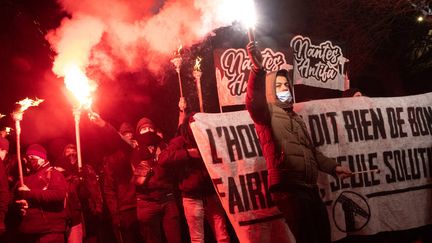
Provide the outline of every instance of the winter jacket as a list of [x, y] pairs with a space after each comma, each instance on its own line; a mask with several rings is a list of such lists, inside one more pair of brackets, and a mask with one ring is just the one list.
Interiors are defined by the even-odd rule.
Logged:
[[104, 171], [103, 190], [108, 209], [113, 217], [117, 216], [120, 212], [136, 208], [135, 184], [132, 182], [133, 172], [130, 160], [130, 153], [133, 151], [126, 151], [119, 148], [117, 151], [109, 155], [104, 158]]
[[275, 88], [276, 72], [270, 73], [266, 76], [265, 70], [251, 71], [248, 82], [246, 100], [246, 106], [255, 124], [256, 129], [267, 165], [269, 185], [271, 191], [278, 191], [286, 189], [291, 186], [297, 186], [316, 187], [318, 171], [319, 170], [333, 175], [337, 162], [334, 160], [326, 157], [316, 149], [311, 140], [304, 122], [292, 109], [292, 107], [279, 101], [276, 97], [275, 92]]
[[[149, 153], [142, 151], [147, 149], [145, 147], [140, 145], [140, 149], [135, 151], [133, 156], [132, 163], [134, 167], [134, 178], [145, 177], [143, 185], [137, 185], [136, 188], [137, 197], [144, 200], [157, 201], [164, 201], [174, 199], [174, 194], [176, 182], [174, 171], [161, 166], [159, 159], [155, 156], [148, 157]], [[158, 149], [161, 150], [166, 146], [164, 143], [161, 143]]]
[[216, 193], [209, 174], [202, 159], [192, 158], [188, 155], [187, 149], [191, 147], [182, 136], [177, 136], [171, 140], [169, 144], [165, 150], [163, 150], [159, 157], [159, 163], [164, 167], [170, 170], [176, 171], [178, 173], [179, 185], [183, 197], [192, 198], [201, 198]]
[[105, 202], [112, 217], [118, 217], [120, 212], [136, 208], [135, 186], [132, 180], [133, 174], [131, 162], [131, 157], [135, 147], [122, 138], [115, 128], [109, 124], [106, 124], [106, 126], [100, 129], [100, 132], [102, 140], [101, 142], [104, 148], [107, 153], [104, 157], [103, 180], [103, 191]]
[[62, 171], [68, 185], [66, 204], [66, 208], [69, 226], [75, 226], [82, 222], [83, 217], [102, 215], [103, 201], [101, 192], [97, 177], [95, 172], [91, 166], [86, 164], [82, 166], [81, 173], [78, 173], [78, 169], [77, 165], [71, 165], [64, 157], [57, 165], [56, 169]]
[[31, 191], [27, 191], [21, 192], [16, 196], [15, 200], [24, 199], [28, 202], [29, 207], [26, 211], [25, 215], [21, 217], [18, 229], [19, 233], [29, 234], [50, 233], [61, 233], [65, 231], [66, 220], [65, 203], [67, 188], [67, 184], [62, 174], [52, 167], [47, 166], [40, 169], [36, 172], [28, 176], [24, 177], [24, 183]]

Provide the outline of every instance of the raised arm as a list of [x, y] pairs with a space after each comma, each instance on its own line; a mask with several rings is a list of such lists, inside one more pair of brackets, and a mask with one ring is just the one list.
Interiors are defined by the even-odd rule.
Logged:
[[269, 124], [270, 122], [270, 117], [266, 97], [266, 93], [265, 88], [266, 86], [265, 81], [266, 73], [262, 66], [262, 57], [256, 42], [250, 42], [247, 47], [248, 54], [252, 64], [252, 67], [249, 76], [247, 88], [246, 101], [246, 107], [251, 117], [255, 123], [262, 125]]

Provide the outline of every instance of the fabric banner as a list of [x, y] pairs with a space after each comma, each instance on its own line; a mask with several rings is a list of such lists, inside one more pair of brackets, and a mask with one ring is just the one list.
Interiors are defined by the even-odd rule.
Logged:
[[[238, 49], [230, 48], [228, 49], [216, 49], [214, 52], [214, 58], [216, 77], [217, 86], [220, 106], [244, 105], [245, 101], [245, 97], [248, 77], [251, 65], [246, 49], [242, 48]], [[292, 69], [292, 65], [290, 65], [287, 58], [288, 54], [287, 50], [265, 48], [262, 52], [264, 68], [269, 71], [275, 71], [281, 69], [285, 69], [289, 70]]]
[[199, 149], [229, 219], [235, 230], [240, 242], [295, 242], [278, 209], [272, 203], [267, 184], [267, 169], [257, 137], [253, 123], [246, 111], [217, 114], [211, 114], [199, 113], [194, 116], [195, 121], [192, 125], [192, 130], [196, 139]]
[[[310, 132], [312, 140], [324, 154], [335, 159], [343, 165], [348, 167], [354, 172], [354, 176], [341, 181], [325, 174], [320, 174], [318, 183], [323, 200], [326, 204], [332, 229], [332, 240], [337, 240], [349, 235], [370, 235], [385, 231], [403, 230], [418, 227], [432, 223], [432, 215], [431, 211], [432, 197], [432, 93], [413, 96], [385, 98], [374, 98], [362, 97], [322, 100], [296, 104], [295, 109], [303, 118]], [[279, 212], [272, 206], [267, 187], [267, 173], [253, 123], [246, 111], [219, 114], [196, 114], [193, 129], [200, 151], [220, 196], [223, 205], [237, 233], [243, 242], [255, 241], [260, 242], [270, 242], [257, 240], [266, 236], [273, 237], [268, 222], [278, 222]]]
[[315, 87], [339, 90], [344, 90], [347, 88], [345, 82], [346, 80], [344, 68], [345, 64], [348, 60], [343, 55], [342, 49], [328, 40], [317, 45], [312, 44], [311, 38], [300, 36], [296, 36], [291, 39], [290, 45], [293, 49], [294, 57], [294, 84], [302, 84]]

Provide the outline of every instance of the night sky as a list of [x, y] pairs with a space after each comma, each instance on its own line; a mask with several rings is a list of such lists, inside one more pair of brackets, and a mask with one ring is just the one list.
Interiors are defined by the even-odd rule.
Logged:
[[[349, 68], [351, 86], [359, 88], [367, 95], [373, 97], [387, 97], [426, 93], [432, 91], [432, 25], [431, 16], [421, 23], [416, 22], [416, 17], [422, 12], [404, 1], [395, 0], [394, 6], [380, 5], [380, 0], [361, 1], [299, 0], [274, 0], [270, 1], [257, 1], [258, 11], [262, 17], [256, 31], [258, 40], [266, 38], [279, 43], [284, 40], [284, 36], [299, 34], [319, 40], [331, 40], [342, 44], [345, 48], [346, 56], [350, 59]], [[51, 69], [55, 53], [45, 38], [48, 31], [59, 26], [61, 19], [68, 16], [54, 0], [1, 0], [0, 5], [0, 79], [1, 83], [0, 96], [0, 113], [9, 114], [13, 111], [15, 102], [26, 97], [37, 97], [47, 100], [39, 106], [31, 108], [24, 114], [23, 129], [23, 144], [39, 142], [49, 146], [54, 141], [73, 141], [74, 127], [70, 101], [62, 79], [56, 78]], [[117, 128], [123, 120], [134, 124], [143, 115], [155, 120], [167, 137], [172, 137], [175, 132], [178, 114], [177, 109], [179, 94], [176, 71], [168, 62], [162, 73], [155, 75], [145, 67], [134, 72], [119, 73], [114, 80], [97, 80], [99, 86], [95, 98], [93, 108]], [[210, 37], [191, 47], [185, 48], [184, 55], [185, 64], [182, 68], [185, 94], [193, 109], [197, 109], [197, 98], [194, 91], [191, 69], [194, 60], [187, 58], [198, 55], [203, 56], [203, 78], [209, 81], [203, 84], [204, 94], [205, 112], [218, 112], [217, 96], [212, 67], [212, 51], [214, 47], [230, 45], [237, 47], [243, 47], [247, 41], [246, 35], [229, 26], [215, 30], [216, 36]], [[96, 143], [95, 135], [85, 116], [82, 116], [82, 127], [84, 144]], [[11, 117], [1, 119], [2, 125], [12, 126]]]

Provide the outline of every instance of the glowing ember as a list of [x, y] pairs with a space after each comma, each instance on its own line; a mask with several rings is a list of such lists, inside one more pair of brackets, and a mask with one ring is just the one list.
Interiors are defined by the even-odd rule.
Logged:
[[201, 63], [202, 59], [201, 57], [197, 57], [195, 61], [194, 70], [195, 71], [200, 71], [201, 73]]
[[93, 85], [91, 85], [91, 81], [87, 77], [83, 71], [76, 65], [70, 65], [65, 67], [65, 76], [64, 80], [66, 87], [75, 97], [79, 103], [79, 107], [90, 108], [92, 101], [91, 93], [97, 88]]
[[31, 99], [27, 98], [24, 99], [16, 103], [20, 105], [19, 112], [23, 112], [28, 109], [28, 108], [33, 106], [37, 106], [45, 100], [36, 98], [36, 100]]

